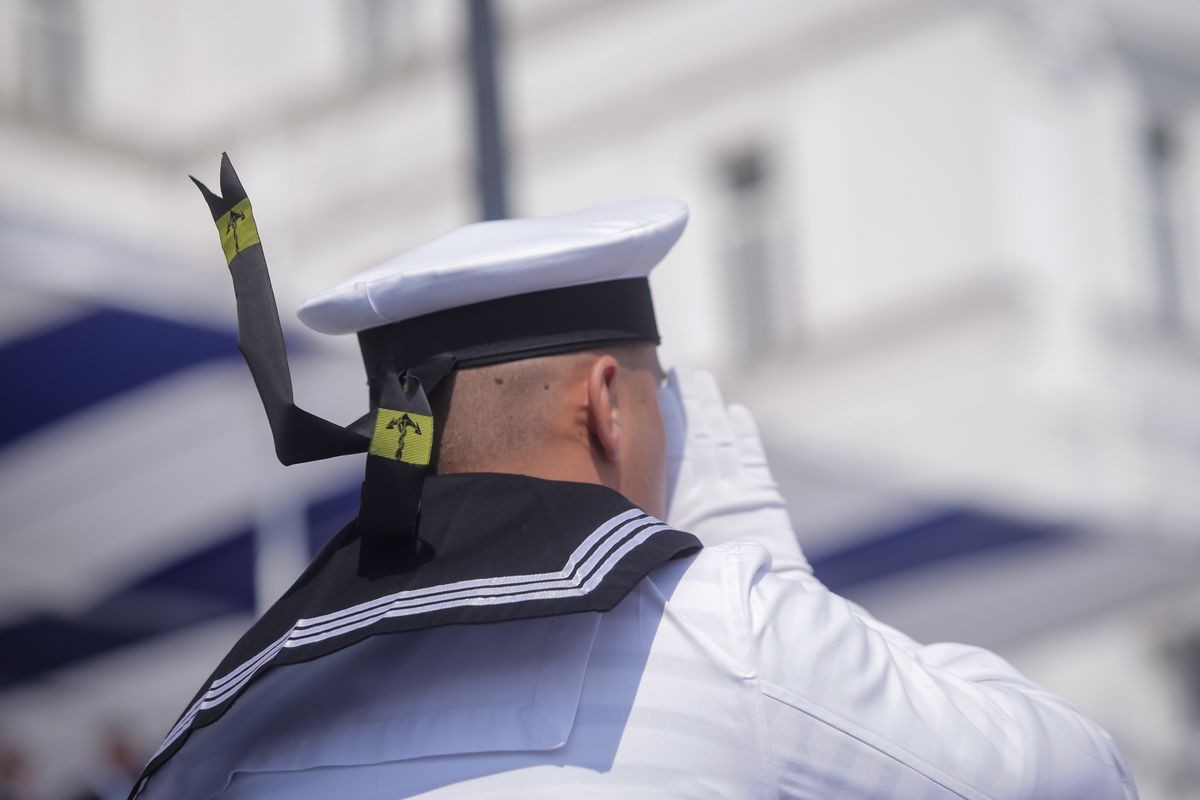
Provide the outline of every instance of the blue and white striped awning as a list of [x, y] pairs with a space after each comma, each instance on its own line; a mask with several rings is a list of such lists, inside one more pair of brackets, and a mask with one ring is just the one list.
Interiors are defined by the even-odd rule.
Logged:
[[0, 501], [5, 556], [0, 564], [0, 690], [104, 652], [223, 615], [254, 612], [256, 599], [255, 530], [264, 518], [279, 515], [270, 505], [296, 505], [305, 517], [304, 539], [321, 539], [353, 515], [355, 480], [353, 464], [284, 472], [274, 461], [261, 412], [236, 349], [235, 332], [128, 309], [73, 305], [68, 314], [38, 321], [27, 333], [9, 330], [0, 347], [0, 385], [7, 386], [0, 424]]

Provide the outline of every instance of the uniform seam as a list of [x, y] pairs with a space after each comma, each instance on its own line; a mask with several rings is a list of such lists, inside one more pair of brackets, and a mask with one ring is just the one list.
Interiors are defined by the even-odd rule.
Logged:
[[[857, 726], [821, 704], [809, 701], [789, 689], [760, 678], [758, 682], [762, 690], [762, 696], [798, 711], [824, 726], [846, 737], [851, 738], [892, 761], [930, 781], [963, 800], [994, 800], [994, 798], [969, 786], [963, 785], [902, 746], [893, 744], [890, 749], [898, 752], [891, 752], [870, 740], [866, 732], [861, 735], [853, 730]], [[902, 754], [904, 758], [899, 757], [897, 753]]]
[[742, 659], [750, 674], [743, 681], [754, 690], [758, 700], [752, 712], [758, 758], [763, 775], [769, 776], [769, 780], [764, 787], [764, 797], [779, 798], [781, 767], [770, 742], [767, 728], [765, 696], [757, 664], [757, 655], [750, 629], [750, 613], [747, 600], [738, 590], [737, 569], [741, 562], [740, 557], [746, 549], [739, 545], [722, 562], [722, 577], [728, 611], [734, 623], [731, 628], [741, 651], [745, 655]]

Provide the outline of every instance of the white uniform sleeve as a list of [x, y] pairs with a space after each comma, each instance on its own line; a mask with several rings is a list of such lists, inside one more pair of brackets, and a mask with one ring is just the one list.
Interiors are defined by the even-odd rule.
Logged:
[[873, 797], [1030, 799], [1075, 798], [1098, 800], [1136, 798], [1136, 789], [1110, 737], [1074, 707], [1030, 682], [1005, 661], [986, 650], [957, 644], [921, 645], [809, 578], [801, 581], [771, 571], [770, 556], [756, 544], [734, 546], [736, 577], [749, 636], [782, 797]]

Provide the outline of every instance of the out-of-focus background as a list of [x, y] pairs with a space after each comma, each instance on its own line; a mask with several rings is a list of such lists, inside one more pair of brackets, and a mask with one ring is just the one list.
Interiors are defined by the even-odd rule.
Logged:
[[1078, 704], [1114, 734], [1146, 798], [1200, 798], [1200, 6], [1193, 0], [845, 0], [739, 3], [612, 0], [509, 0], [486, 4], [435, 0], [261, 0], [251, 3], [150, 0], [0, 0], [0, 798], [116, 797], [232, 641], [355, 510], [360, 459], [283, 469], [274, 460], [265, 418], [235, 344], [232, 290], [210, 216], [187, 173], [215, 185], [220, 151], [229, 150], [253, 199], [287, 330], [300, 403], [347, 423], [366, 409], [355, 342], [307, 334], [291, 313], [307, 295], [482, 214], [479, 183], [513, 215], [555, 214], [610, 199], [674, 195], [693, 209], [688, 233], [653, 279], [667, 359], [714, 368], [730, 396], [755, 410], [802, 543], [824, 582], [921, 640], [959, 640], [994, 648], [1035, 680]]

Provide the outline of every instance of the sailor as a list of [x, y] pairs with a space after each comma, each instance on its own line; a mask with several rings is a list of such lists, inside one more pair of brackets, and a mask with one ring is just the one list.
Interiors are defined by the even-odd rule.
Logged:
[[812, 573], [794, 536], [749, 411], [725, 404], [711, 375], [681, 371], [663, 375], [654, 351], [659, 340], [646, 276], [683, 233], [687, 210], [674, 200], [621, 203], [556, 217], [471, 224], [369, 271], [305, 303], [299, 317], [317, 332], [358, 335], [369, 380], [370, 412], [343, 428], [295, 406], [263, 253], [249, 202], [226, 157], [219, 196], [204, 188], [237, 288], [241, 341], [285, 463], [367, 451], [360, 514], [325, 547], [287, 593], [235, 645], [176, 722], [133, 790], [141, 798], [495, 798], [499, 797], [944, 798], [1134, 798], [1137, 792], [1110, 737], [1075, 708], [1036, 686], [992, 653], [960, 644], [921, 645], [826, 589]]

